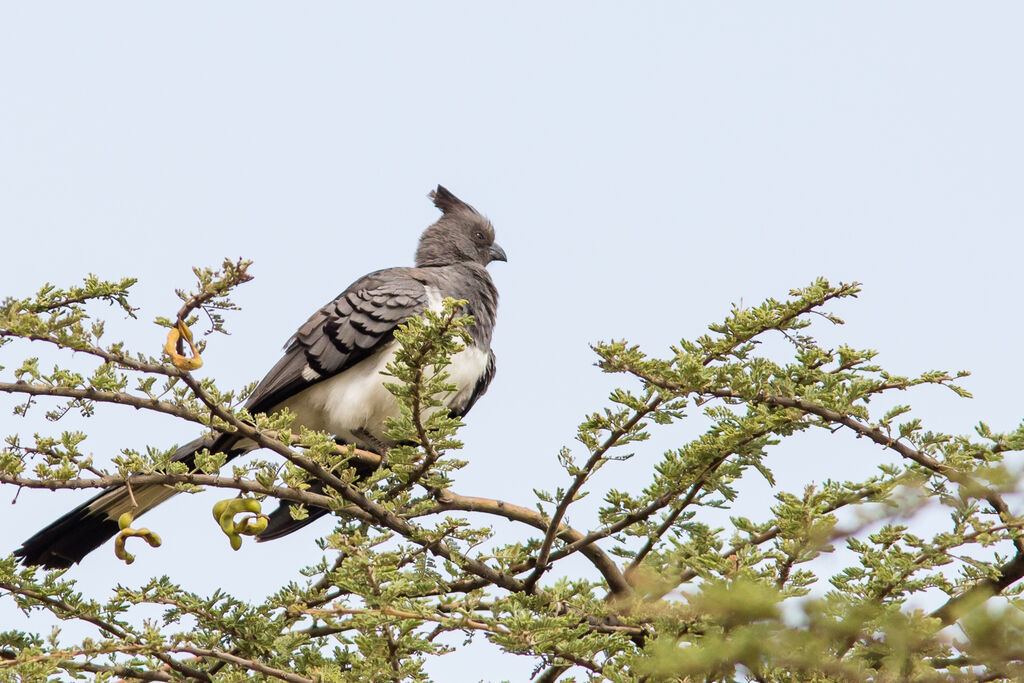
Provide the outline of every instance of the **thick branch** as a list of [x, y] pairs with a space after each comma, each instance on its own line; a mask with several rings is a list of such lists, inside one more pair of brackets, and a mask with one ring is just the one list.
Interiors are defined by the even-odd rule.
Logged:
[[[469, 629], [504, 634], [510, 632], [507, 627], [495, 627], [467, 617], [461, 618], [423, 614], [387, 607], [375, 609], [353, 609], [347, 608], [325, 609], [306, 609], [302, 613], [316, 617], [343, 615], [343, 616], [376, 615], [419, 621], [428, 621], [442, 625], [452, 629]], [[296, 633], [324, 636], [348, 630], [353, 627], [332, 627], [328, 626], [302, 630]]]
[[79, 662], [66, 658], [82, 656], [93, 656], [109, 654], [141, 654], [154, 649], [153, 645], [126, 645], [113, 649], [108, 648], [96, 649], [83, 649], [71, 651], [58, 650], [45, 652], [44, 654], [20, 659], [14, 655], [0, 657], [0, 668], [13, 667], [28, 663], [51, 661], [59, 668], [68, 671], [83, 671], [93, 673], [104, 673], [138, 680], [153, 681], [169, 681], [173, 680], [170, 674], [166, 673], [166, 666], [159, 671], [148, 671], [121, 665], [100, 665], [89, 662]]
[[[428, 512], [430, 514], [453, 510], [484, 513], [503, 517], [510, 520], [524, 523], [545, 531], [548, 527], [548, 522], [538, 511], [497, 500], [477, 497], [463, 496], [446, 490], [441, 493], [439, 505]], [[612, 559], [596, 545], [587, 545], [581, 551], [601, 573], [607, 582], [612, 593], [616, 595], [625, 595], [632, 589]], [[581, 532], [561, 524], [557, 537], [569, 544], [585, 538]]]
[[[127, 369], [147, 374], [154, 374], [172, 377], [182, 377], [187, 373], [171, 365], [135, 359], [123, 353], [111, 351], [100, 347], [84, 344], [78, 346], [66, 344], [50, 336], [29, 334], [21, 335], [19, 333], [18, 337], [31, 341], [39, 341], [49, 343], [61, 348], [98, 357], [105, 361]], [[0, 329], [0, 335], [9, 334], [6, 330]]]
[[998, 594], [1017, 581], [1024, 577], [1024, 555], [1019, 554], [1000, 567], [998, 577], [983, 579], [961, 594], [952, 598], [939, 608], [932, 612], [930, 616], [940, 619], [945, 625], [949, 625], [957, 621], [964, 613], [993, 596]]
[[131, 679], [149, 681], [171, 681], [175, 679], [164, 671], [147, 671], [120, 665], [112, 666], [107, 666], [88, 663], [64, 662], [60, 665], [62, 669], [98, 673], [105, 673]]
[[554, 665], [545, 670], [536, 680], [536, 683], [555, 683], [570, 667], [563, 665]]

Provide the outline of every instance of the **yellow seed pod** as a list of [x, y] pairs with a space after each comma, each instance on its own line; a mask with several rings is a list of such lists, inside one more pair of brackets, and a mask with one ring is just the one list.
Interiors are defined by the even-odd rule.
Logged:
[[[261, 514], [261, 505], [258, 500], [251, 498], [236, 498], [220, 501], [214, 505], [213, 513], [223, 532], [229, 537], [230, 545], [235, 551], [241, 547], [242, 541], [241, 534], [252, 535], [258, 534], [266, 528], [268, 518]], [[233, 518], [238, 514], [246, 512], [256, 514], [257, 518], [247, 517], [236, 523]]]
[[[176, 327], [169, 332], [164, 348], [165, 353], [170, 357], [171, 361], [177, 368], [187, 371], [198, 369], [203, 363], [198, 350], [194, 343], [190, 329], [182, 320], [178, 320]], [[189, 357], [178, 352], [178, 340], [184, 341], [189, 347], [193, 356]]]
[[222, 515], [226, 510], [228, 506], [233, 499], [227, 499], [219, 501], [213, 506], [212, 513], [215, 520], [219, 522]]
[[[132, 564], [136, 557], [125, 549], [125, 544], [128, 537], [141, 537], [152, 547], [159, 547], [163, 542], [156, 533], [146, 528], [136, 530], [126, 526], [122, 526], [120, 531], [115, 540], [115, 556], [119, 559], [123, 560], [126, 564]], [[128, 513], [124, 513], [119, 520], [120, 525], [123, 521]], [[130, 525], [130, 516], [127, 521]]]
[[227, 533], [234, 529], [235, 525], [233, 519], [235, 515], [245, 512], [257, 513], [261, 513], [261, 506], [258, 500], [250, 498], [237, 498], [229, 501], [227, 506], [222, 511], [218, 519], [222, 528]]
[[236, 526], [236, 532], [239, 534], [255, 536], [265, 531], [268, 525], [269, 517], [262, 515], [254, 517], [247, 517], [242, 519]]
[[162, 540], [159, 535], [147, 528], [144, 528], [137, 531], [136, 535], [142, 538], [152, 547], [158, 547], [162, 545]]
[[127, 536], [122, 533], [118, 535], [115, 541], [115, 556], [119, 559], [130, 565], [134, 562], [135, 556], [127, 552], [125, 548], [125, 543]]

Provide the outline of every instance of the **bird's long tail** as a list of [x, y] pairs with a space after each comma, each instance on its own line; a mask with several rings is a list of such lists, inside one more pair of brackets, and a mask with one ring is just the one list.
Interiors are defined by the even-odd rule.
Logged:
[[[75, 508], [29, 538], [15, 553], [25, 565], [39, 565], [49, 568], [66, 568], [79, 561], [119, 532], [118, 519], [124, 512], [132, 512], [135, 518], [159, 505], [178, 493], [178, 489], [158, 484], [132, 486], [131, 491], [123, 485], [107, 489]], [[172, 461], [185, 463], [189, 468], [194, 466], [196, 453], [205, 448], [226, 452], [230, 458], [244, 453], [247, 449], [235, 446], [236, 437], [222, 437], [215, 440], [210, 436], [197, 439], [182, 446], [172, 456]]]

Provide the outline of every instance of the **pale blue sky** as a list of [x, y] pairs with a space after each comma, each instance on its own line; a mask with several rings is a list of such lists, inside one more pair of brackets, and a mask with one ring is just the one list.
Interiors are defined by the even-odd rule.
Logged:
[[[142, 321], [177, 310], [172, 288], [189, 284], [191, 264], [214, 265], [227, 255], [253, 258], [256, 278], [238, 294], [244, 310], [229, 317], [232, 336], [213, 339], [202, 371], [231, 387], [262, 377], [295, 327], [356, 277], [373, 268], [409, 264], [418, 234], [437, 214], [424, 195], [439, 181], [491, 217], [510, 262], [491, 266], [502, 296], [495, 346], [500, 365], [492, 389], [471, 413], [457, 490], [531, 505], [533, 486], [553, 488], [566, 480], [553, 457], [585, 412], [601, 406], [610, 381], [594, 370], [587, 342], [625, 336], [655, 352], [721, 318], [732, 302], [755, 303], [821, 276], [865, 282], [863, 297], [838, 309], [850, 324], [824, 338], [877, 348], [886, 367], [907, 374], [938, 367], [971, 369], [972, 402], [929, 391], [916, 399], [930, 425], [948, 431], [967, 431], [979, 418], [1006, 430], [1021, 420], [1020, 307], [1024, 169], [1023, 6], [1009, 2], [929, 2], [829, 3], [335, 3], [0, 3], [0, 296], [27, 294], [44, 281], [71, 283], [90, 271], [109, 278], [135, 274]], [[215, 494], [176, 500], [145, 519], [167, 542], [126, 569], [106, 548], [70, 574], [99, 596], [117, 581], [136, 585], [162, 567], [198, 591], [224, 585], [255, 598], [315, 558], [314, 530], [234, 554], [207, 516]], [[798, 489], [810, 479], [864, 475], [885, 456], [853, 439], [806, 437], [772, 455], [784, 489]], [[168, 421], [113, 408], [92, 419], [90, 445], [101, 462], [122, 447], [182, 442], [193, 433]], [[439, 680], [525, 679], [532, 665], [471, 646], [429, 665]], [[24, 492], [0, 526], [0, 550], [7, 552], [79, 496]], [[684, 425], [641, 449], [633, 462], [603, 471], [597, 485], [640, 489], [659, 453], [691, 431]], [[156, 353], [163, 334], [145, 323], [113, 331]], [[753, 515], [769, 501], [767, 488], [753, 483], [742, 513]], [[17, 420], [5, 412], [3, 433], [52, 429], [51, 425]], [[597, 496], [570, 519], [587, 527]], [[256, 560], [265, 578], [241, 568]]]

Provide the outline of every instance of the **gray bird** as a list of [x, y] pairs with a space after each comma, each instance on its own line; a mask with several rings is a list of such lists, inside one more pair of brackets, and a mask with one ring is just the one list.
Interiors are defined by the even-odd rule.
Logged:
[[[312, 315], [287, 342], [285, 355], [270, 371], [247, 400], [246, 407], [252, 414], [271, 413], [286, 407], [296, 414], [295, 426], [330, 432], [338, 441], [383, 454], [391, 446], [384, 433], [385, 418], [398, 416], [397, 399], [384, 387], [381, 372], [394, 355], [397, 343], [393, 336], [396, 326], [429, 308], [439, 310], [445, 297], [468, 301], [463, 312], [476, 318], [468, 330], [473, 342], [453, 357], [447, 372], [457, 389], [445, 399], [452, 416], [463, 417], [487, 389], [495, 370], [495, 357], [490, 347], [499, 296], [486, 267], [491, 261], [507, 261], [504, 250], [494, 242], [494, 230], [489, 220], [440, 185], [429, 196], [443, 215], [421, 235], [413, 267], [388, 268], [365, 275]], [[161, 485], [134, 486], [131, 497], [124, 485], [107, 489], [29, 538], [16, 553], [24, 564], [60, 568], [72, 566], [119, 532], [117, 519], [128, 510], [136, 517], [174, 496], [177, 490]], [[225, 453], [229, 460], [254, 448], [237, 437], [225, 434], [194, 440], [175, 451], [172, 459], [193, 468], [196, 453], [205, 448]], [[271, 514], [268, 528], [258, 537], [263, 541], [287, 535], [329, 511], [313, 508], [306, 520], [293, 521], [285, 503]]]

